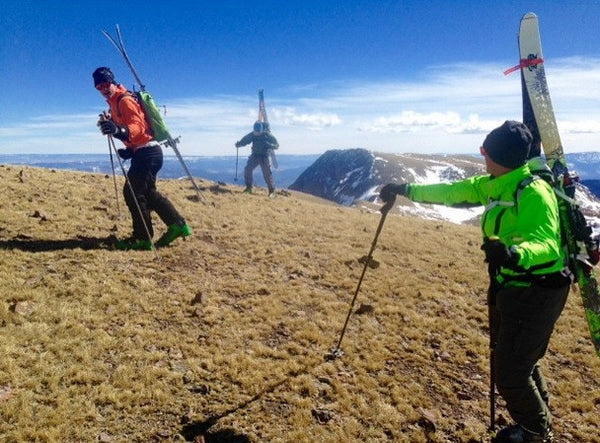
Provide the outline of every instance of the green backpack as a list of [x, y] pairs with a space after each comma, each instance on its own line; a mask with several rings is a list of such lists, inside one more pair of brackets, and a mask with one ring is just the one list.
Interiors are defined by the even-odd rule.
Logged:
[[151, 94], [146, 91], [127, 91], [126, 93], [120, 96], [117, 102], [117, 111], [120, 118], [121, 116], [119, 105], [121, 99], [126, 96], [131, 96], [137, 101], [144, 113], [145, 118], [151, 132], [151, 134], [156, 141], [161, 142], [170, 139], [171, 137], [166, 124]]

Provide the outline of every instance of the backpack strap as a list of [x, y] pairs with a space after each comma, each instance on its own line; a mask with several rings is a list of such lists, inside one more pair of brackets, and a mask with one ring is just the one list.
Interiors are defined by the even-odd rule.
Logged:
[[532, 175], [524, 179], [519, 183], [515, 192], [515, 198], [514, 196], [515, 206], [515, 207], [518, 212], [518, 203], [521, 195], [525, 188], [535, 181], [538, 180], [542, 179], [540, 176], [536, 175]]
[[[547, 179], [545, 175], [539, 175], [534, 173], [530, 176], [525, 178], [519, 183], [515, 192], [515, 207], [518, 212], [518, 205], [521, 194], [530, 184], [538, 180], [543, 180], [551, 186], [554, 192], [558, 194], [556, 189], [549, 180], [553, 180], [550, 175]], [[552, 266], [558, 261], [554, 260], [549, 262], [543, 263], [530, 267], [524, 275], [520, 277], [511, 276], [509, 277], [503, 275], [507, 281], [510, 280], [533, 281], [531, 279], [535, 280], [540, 278], [540, 275], [532, 275], [533, 271], [542, 270]], [[565, 270], [559, 272], [563, 276], [565, 276]], [[562, 222], [561, 224], [561, 232], [562, 230]]]
[[130, 97], [134, 99], [137, 103], [137, 100], [135, 96], [135, 94], [128, 90], [127, 91], [120, 95], [117, 99], [116, 106], [117, 114], [119, 118], [122, 118], [122, 114], [120, 110], [120, 104], [122, 99], [126, 97]]
[[152, 125], [145, 110], [143, 106], [138, 98], [137, 94], [128, 90], [122, 94], [117, 98], [116, 107], [117, 115], [121, 120], [122, 114], [120, 110], [120, 104], [122, 100], [126, 97], [130, 97], [137, 103], [141, 110], [144, 117], [144, 120], [146, 124], [146, 133], [154, 138], [153, 130], [152, 129]]

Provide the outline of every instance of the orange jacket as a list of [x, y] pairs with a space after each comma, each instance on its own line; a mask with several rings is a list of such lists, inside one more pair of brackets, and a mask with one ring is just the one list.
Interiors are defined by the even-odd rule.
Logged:
[[153, 139], [142, 109], [134, 97], [126, 95], [127, 89], [122, 85], [118, 85], [117, 93], [107, 100], [113, 121], [118, 125], [127, 127], [129, 131], [129, 140], [123, 142], [126, 146], [135, 152], [137, 149], [146, 145]]

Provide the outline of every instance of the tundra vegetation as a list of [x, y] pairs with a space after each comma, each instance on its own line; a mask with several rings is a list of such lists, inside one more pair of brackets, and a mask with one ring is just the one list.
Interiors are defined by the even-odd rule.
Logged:
[[[341, 346], [344, 355], [333, 360], [325, 358], [336, 345], [380, 218], [377, 204], [344, 207], [297, 192], [283, 191], [273, 200], [260, 188], [252, 195], [242, 194], [242, 187], [197, 180], [208, 203], [198, 202], [188, 180], [159, 180], [159, 187], [185, 216], [194, 234], [156, 252], [116, 251], [113, 236], [128, 236], [130, 219], [121, 197], [122, 177], [117, 177], [118, 200], [112, 176], [18, 166], [0, 165], [0, 355], [0, 440], [4, 442], [149, 442], [153, 441], [258, 442], [485, 442], [489, 420], [489, 361], [486, 292], [487, 281], [478, 228], [403, 216], [396, 210], [389, 213], [366, 273]], [[558, 442], [600, 442], [600, 359], [593, 353], [578, 293], [572, 292], [554, 333], [543, 368], [549, 378]], [[500, 398], [497, 409], [499, 423], [509, 421]], [[155, 219], [157, 239], [164, 227]]]

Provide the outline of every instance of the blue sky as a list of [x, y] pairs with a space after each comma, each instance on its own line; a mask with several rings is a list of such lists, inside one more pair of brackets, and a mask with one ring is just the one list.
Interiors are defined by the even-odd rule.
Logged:
[[151, 2], [147, 1], [106, 1], [4, 0], [0, 21], [0, 133], [4, 153], [104, 153], [108, 145], [95, 126], [97, 116], [107, 105], [94, 89], [91, 74], [97, 66], [110, 66], [122, 84], [132, 88], [134, 80], [123, 60], [101, 31], [113, 33], [119, 23], [128, 53], [147, 88], [167, 111], [166, 119], [173, 136], [181, 136], [180, 152], [189, 155], [235, 155], [234, 143], [250, 130], [258, 112], [257, 91], [263, 87], [273, 134], [279, 139], [281, 154], [316, 154], [328, 150], [361, 147], [382, 152], [474, 153], [488, 132], [507, 119], [521, 119], [520, 82], [518, 72], [504, 77], [503, 70], [518, 63], [517, 33], [521, 16], [532, 10], [539, 17], [547, 77], [566, 152], [600, 151], [600, 1], [404, 0], [243, 0]]

